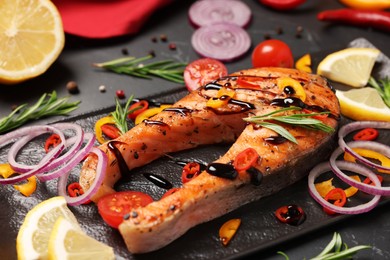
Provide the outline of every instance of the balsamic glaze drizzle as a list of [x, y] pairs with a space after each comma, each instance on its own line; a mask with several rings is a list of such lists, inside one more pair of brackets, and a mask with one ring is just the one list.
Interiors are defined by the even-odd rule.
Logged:
[[130, 171], [120, 151], [115, 145], [116, 144], [123, 144], [122, 142], [116, 141], [110, 141], [107, 145], [107, 146], [111, 152], [113, 152], [116, 158], [121, 175], [124, 176], [130, 172]]
[[228, 164], [218, 163], [212, 163], [208, 165], [206, 169], [206, 172], [214, 176], [228, 179], [233, 180], [238, 176], [238, 173], [237, 172], [232, 165]]
[[144, 177], [150, 181], [157, 186], [161, 188], [166, 189], [168, 190], [172, 188], [173, 186], [169, 181], [162, 177], [158, 175], [151, 173], [142, 173]]

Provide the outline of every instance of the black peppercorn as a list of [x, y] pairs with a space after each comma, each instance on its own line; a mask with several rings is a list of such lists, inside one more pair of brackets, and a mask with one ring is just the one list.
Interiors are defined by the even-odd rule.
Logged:
[[74, 94], [80, 93], [79, 92], [78, 84], [74, 81], [69, 81], [66, 86], [67, 89], [69, 93]]

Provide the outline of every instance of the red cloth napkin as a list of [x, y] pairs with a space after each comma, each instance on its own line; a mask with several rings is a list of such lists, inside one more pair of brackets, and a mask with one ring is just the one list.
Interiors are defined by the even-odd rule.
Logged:
[[136, 34], [154, 11], [159, 8], [171, 2], [173, 0], [52, 0], [58, 9], [61, 15], [65, 32], [71, 34], [88, 38], [106, 38], [130, 34]]

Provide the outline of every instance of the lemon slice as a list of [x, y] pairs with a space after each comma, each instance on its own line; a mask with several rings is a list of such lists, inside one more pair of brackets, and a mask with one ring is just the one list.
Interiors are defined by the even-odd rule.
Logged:
[[0, 11], [1, 15], [0, 22], [0, 83], [7, 84], [15, 84], [37, 76], [45, 72], [58, 57], [64, 46], [64, 34], [61, 17], [58, 11], [54, 5], [50, 0], [32, 0], [26, 1], [2, 0], [0, 6]]
[[71, 260], [88, 259], [101, 260], [115, 259], [115, 255], [112, 248], [102, 243], [87, 235], [71, 222], [62, 217], [59, 217], [54, 226], [50, 236], [49, 249], [49, 259], [66, 259]]
[[331, 80], [345, 84], [354, 87], [362, 87], [366, 86], [377, 58], [380, 53], [380, 51], [376, 49], [368, 48], [349, 48], [333, 53], [329, 55], [322, 60], [318, 66], [317, 70], [317, 74], [321, 75]]
[[28, 212], [22, 225], [18, 232], [17, 241], [17, 249], [18, 259], [43, 259], [47, 257], [47, 254], [49, 239], [52, 229], [56, 220], [61, 216], [69, 220], [77, 226], [77, 221], [74, 215], [68, 208], [64, 197], [54, 197], [40, 203]]
[[367, 88], [351, 89], [347, 91], [343, 91], [337, 90], [336, 95], [339, 100], [341, 109], [341, 113], [345, 116], [355, 120], [363, 120], [386, 121], [390, 121], [390, 108], [386, 106], [379, 94], [375, 89], [370, 87], [365, 87]]

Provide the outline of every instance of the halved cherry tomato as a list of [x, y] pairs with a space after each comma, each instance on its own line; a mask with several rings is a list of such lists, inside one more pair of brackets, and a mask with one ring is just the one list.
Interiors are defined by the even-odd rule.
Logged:
[[102, 129], [103, 134], [111, 139], [115, 139], [121, 135], [119, 130], [115, 125], [109, 124], [105, 124], [101, 126], [101, 131]]
[[370, 141], [374, 140], [378, 137], [379, 133], [376, 129], [372, 128], [365, 128], [360, 131], [353, 136], [353, 140], [358, 141]]
[[172, 188], [165, 192], [161, 198], [159, 199], [162, 199], [169, 196], [170, 195], [176, 192], [182, 188], [177, 187], [173, 187], [175, 188]]
[[306, 218], [306, 214], [302, 208], [298, 206], [293, 204], [294, 205], [287, 205], [279, 207], [275, 212], [275, 215], [277, 219], [283, 223], [285, 223], [296, 226], [304, 222]]
[[199, 163], [193, 162], [189, 162], [183, 167], [182, 174], [182, 182], [183, 184], [188, 182], [198, 176], [201, 172], [201, 171]]
[[184, 73], [184, 79], [186, 86], [189, 91], [193, 91], [206, 84], [212, 81], [227, 75], [227, 69], [225, 65], [219, 61], [209, 58], [203, 58], [194, 61], [186, 66]]
[[133, 104], [129, 107], [129, 111], [133, 111], [128, 114], [128, 118], [133, 120], [141, 113], [147, 109], [148, 109], [149, 105], [148, 101], [144, 100], [141, 100]]
[[[339, 188], [335, 188], [328, 192], [324, 199], [328, 201], [335, 197], [336, 196], [341, 196], [341, 199], [336, 199], [333, 204], [336, 206], [342, 207], [346, 204], [347, 198], [346, 200], [346, 195], [343, 189]], [[337, 213], [325, 207], [323, 208], [324, 212], [325, 212], [330, 215], [336, 214]]]
[[279, 67], [292, 68], [294, 65], [294, 59], [290, 47], [284, 42], [280, 40], [274, 39], [269, 39], [271, 40], [266, 40], [257, 45], [254, 50], [252, 54], [252, 61], [253, 67]]
[[143, 207], [154, 201], [153, 198], [146, 194], [142, 192], [134, 191], [120, 191], [122, 192], [117, 192], [103, 196], [98, 202], [98, 209], [99, 213], [105, 222], [111, 227], [116, 228], [123, 222], [124, 215], [128, 213], [133, 209], [140, 207]]
[[244, 171], [248, 170], [251, 166], [254, 166], [259, 158], [259, 156], [256, 150], [252, 148], [248, 148], [238, 154], [235, 159], [233, 163], [233, 165], [236, 171]]
[[57, 134], [52, 134], [52, 135], [48, 137], [45, 143], [45, 144], [44, 148], [47, 154], [50, 150], [50, 149], [55, 147], [59, 144], [61, 143], [61, 139], [59, 135]]

